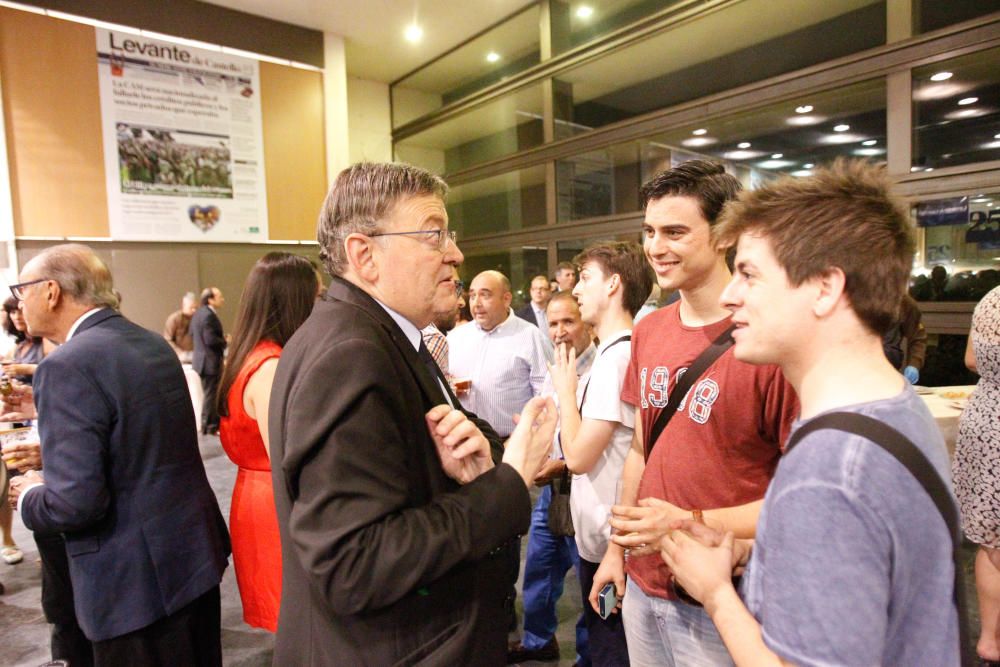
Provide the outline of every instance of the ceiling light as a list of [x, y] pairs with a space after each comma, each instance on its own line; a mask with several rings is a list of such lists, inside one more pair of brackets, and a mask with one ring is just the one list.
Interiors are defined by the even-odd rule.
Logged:
[[864, 141], [862, 143], [863, 146], [872, 146], [877, 144], [877, 140], [875, 139], [872, 139]]
[[803, 114], [811, 112], [814, 108], [813, 105], [800, 105], [795, 108], [796, 113]]
[[763, 152], [750, 150], [739, 150], [735, 151], [731, 151], [724, 153], [723, 157], [730, 160], [743, 160], [757, 158], [764, 155]]
[[862, 141], [865, 137], [851, 133], [837, 132], [839, 133], [825, 135], [819, 138], [819, 143], [836, 145], [853, 143]]
[[833, 130], [836, 132], [845, 132], [849, 130], [850, 126], [846, 124], [841, 124], [834, 126]]
[[994, 139], [1000, 139], [1000, 133], [999, 133], [995, 135], [994, 134]]
[[968, 97], [959, 100], [957, 105], [964, 106], [976, 103], [979, 99], [976, 97]]
[[990, 203], [989, 199], [983, 197], [979, 197], [971, 200], [972, 203], [977, 203], [981, 204]]
[[751, 143], [749, 142], [744, 141], [737, 144], [738, 149], [746, 149], [751, 147]]
[[818, 124], [826, 120], [826, 117], [813, 115], [800, 115], [787, 118], [785, 123], [795, 126], [806, 126]]
[[486, 60], [490, 63], [494, 63], [500, 60], [500, 55], [494, 51], [490, 51], [486, 56]]
[[933, 167], [929, 167], [924, 170], [926, 172], [930, 172], [934, 171], [934, 169]]
[[692, 133], [693, 135], [698, 136], [705, 135], [707, 132], [707, 130], [703, 128], [695, 129]]
[[592, 7], [585, 5], [580, 5], [576, 10], [575, 15], [576, 13], [577, 18], [584, 19], [589, 19], [593, 15], [594, 11]]
[[773, 160], [777, 160], [783, 157], [783, 153], [775, 153], [771, 155], [771, 159]]
[[950, 72], [943, 71], [936, 73], [930, 77], [930, 80], [937, 82], [944, 81], [949, 79], [954, 75]]
[[415, 24], [409, 24], [404, 31], [404, 38], [411, 43], [416, 43], [422, 40], [423, 34], [423, 29], [419, 26]]
[[870, 157], [883, 154], [885, 153], [885, 150], [880, 148], [860, 148], [853, 151], [855, 155]]
[[710, 137], [703, 137], [699, 136], [683, 140], [681, 144], [687, 147], [702, 147], [717, 143], [717, 139]]
[[982, 148], [987, 149], [995, 149], [1000, 148], [1000, 141], [994, 141], [982, 145]]
[[787, 160], [773, 159], [770, 160], [766, 160], [757, 164], [758, 167], [771, 170], [780, 169], [792, 166], [796, 163]]
[[974, 87], [973, 85], [954, 82], [947, 83], [926, 83], [916, 88], [913, 92], [913, 99], [917, 101], [923, 101], [956, 97], [971, 91]]
[[983, 116], [988, 114], [990, 110], [979, 107], [971, 107], [953, 111], [945, 114], [945, 118], [952, 120], [958, 120]]
[[814, 173], [809, 169], [801, 169], [803, 170], [798, 170], [791, 172], [791, 175], [797, 177], [809, 177]]
[[916, 166], [912, 166], [910, 170], [912, 174], [912, 172], [916, 172], [921, 170], [921, 167]]
[[815, 167], [815, 164], [813, 163], [806, 163], [802, 166], [806, 169], [811, 169]]

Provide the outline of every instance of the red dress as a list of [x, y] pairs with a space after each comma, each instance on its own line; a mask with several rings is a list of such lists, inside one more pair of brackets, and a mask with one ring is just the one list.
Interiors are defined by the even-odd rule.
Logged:
[[229, 392], [227, 400], [228, 416], [221, 418], [220, 437], [223, 448], [231, 460], [239, 467], [233, 491], [229, 523], [236, 576], [243, 606], [245, 623], [276, 632], [281, 590], [281, 551], [270, 464], [256, 420], [247, 415], [242, 400], [247, 382], [266, 360], [279, 358], [282, 348], [271, 340], [259, 342], [247, 358]]

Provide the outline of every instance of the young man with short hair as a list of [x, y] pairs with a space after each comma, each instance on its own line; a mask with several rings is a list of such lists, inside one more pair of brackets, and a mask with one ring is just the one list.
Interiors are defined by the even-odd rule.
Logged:
[[622, 618], [615, 614], [603, 620], [589, 605], [588, 598], [594, 575], [607, 548], [610, 532], [608, 521], [611, 507], [616, 504], [623, 466], [632, 441], [635, 417], [634, 408], [621, 400], [621, 391], [630, 357], [633, 317], [642, 305], [652, 286], [653, 276], [638, 243], [600, 242], [589, 246], [574, 259], [579, 268], [579, 279], [572, 293], [578, 301], [583, 321], [591, 325], [601, 342], [590, 370], [577, 381], [573, 350], [557, 349], [555, 366], [551, 371], [560, 406], [560, 440], [567, 466], [574, 473], [570, 500], [577, 548], [580, 558], [579, 575], [592, 663], [598, 667], [630, 664]]
[[[784, 457], [765, 498], [750, 561], [742, 585], [745, 607], [729, 580], [733, 563], [745, 563], [751, 543], [683, 522], [673, 525], [697, 534], [709, 547], [677, 530], [661, 541], [663, 556], [688, 591], [703, 602], [737, 664], [860, 665], [959, 665], [960, 657], [951, 534], [929, 493], [894, 456], [864, 436], [830, 427], [807, 431]], [[840, 162], [803, 180], [787, 178], [743, 195], [726, 213], [718, 231], [722, 241], [737, 244], [736, 274], [720, 299], [736, 323], [734, 356], [752, 364], [778, 364], [801, 397], [801, 430], [826, 413], [843, 412], [870, 417], [902, 433], [928, 462], [953, 506], [947, 451], [930, 411], [883, 355], [880, 337], [894, 321], [912, 266], [915, 236], [905, 205], [892, 196], [885, 169], [858, 162]]]
[[[704, 610], [678, 601], [668, 569], [660, 559], [657, 546], [672, 521], [700, 513], [712, 525], [720, 525], [742, 537], [753, 537], [761, 501], [781, 454], [780, 446], [799, 408], [793, 391], [776, 366], [753, 366], [734, 359], [730, 349], [716, 359], [699, 378], [687, 378], [693, 384], [658, 438], [648, 443], [646, 438], [689, 366], [731, 326], [731, 314], [717, 302], [730, 277], [724, 253], [712, 239], [712, 227], [722, 209], [740, 190], [739, 182], [715, 162], [691, 161], [659, 174], [641, 188], [645, 206], [644, 251], [662, 290], [680, 290], [680, 300], [645, 317], [633, 330], [631, 359], [621, 397], [636, 408], [635, 436], [624, 467], [621, 504], [613, 508], [612, 528], [616, 531], [594, 578], [589, 600], [596, 610], [598, 593], [605, 584], [613, 581], [623, 601], [623, 615], [632, 665], [717, 665], [729, 662], [725, 646]], [[627, 563], [628, 585], [624, 581], [626, 548], [632, 549]]]

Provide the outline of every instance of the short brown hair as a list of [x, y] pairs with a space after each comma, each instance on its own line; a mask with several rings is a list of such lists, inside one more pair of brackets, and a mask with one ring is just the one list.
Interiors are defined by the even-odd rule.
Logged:
[[650, 202], [668, 196], [688, 196], [697, 200], [703, 217], [711, 226], [715, 224], [725, 204], [737, 197], [742, 188], [740, 182], [733, 175], [726, 173], [723, 164], [707, 160], [691, 160], [659, 173], [643, 185], [640, 190], [641, 207], [644, 211]]
[[402, 198], [432, 195], [444, 200], [448, 191], [446, 183], [440, 178], [423, 169], [402, 163], [373, 163], [363, 162], [352, 165], [340, 172], [325, 199], [318, 219], [317, 238], [320, 248], [319, 256], [328, 272], [336, 276], [343, 275], [348, 265], [343, 243], [348, 234], [357, 233], [370, 235], [379, 231], [378, 224]]
[[593, 262], [599, 265], [606, 276], [619, 275], [623, 285], [622, 305], [634, 317], [650, 295], [654, 279], [652, 270], [645, 258], [643, 248], [635, 242], [625, 242], [605, 241], [590, 244], [574, 258], [574, 262], [581, 270], [587, 262]]
[[861, 160], [838, 159], [831, 167], [816, 170], [813, 176], [805, 178], [784, 177], [753, 191], [745, 192], [725, 210], [715, 233], [720, 245], [733, 245], [743, 233], [759, 234], [770, 241], [777, 261], [785, 271], [791, 284], [796, 287], [836, 266], [846, 274], [845, 291], [857, 316], [867, 328], [881, 336], [896, 320], [912, 267], [915, 244], [914, 228], [905, 205], [896, 198], [884, 166], [871, 164]]

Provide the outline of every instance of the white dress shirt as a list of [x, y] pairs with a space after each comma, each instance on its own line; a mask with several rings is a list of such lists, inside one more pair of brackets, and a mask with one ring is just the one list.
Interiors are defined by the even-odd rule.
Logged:
[[465, 408], [485, 420], [503, 437], [508, 437], [514, 427], [513, 418], [533, 396], [540, 396], [551, 356], [550, 349], [539, 328], [516, 316], [509, 308], [507, 319], [489, 331], [485, 331], [475, 322], [452, 330], [448, 335], [450, 372], [455, 379], [472, 379], [471, 391], [459, 398]]

